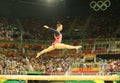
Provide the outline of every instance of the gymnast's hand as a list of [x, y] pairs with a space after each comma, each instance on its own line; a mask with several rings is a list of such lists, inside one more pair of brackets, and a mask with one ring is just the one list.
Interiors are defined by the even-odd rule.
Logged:
[[42, 26], [45, 28], [50, 28], [46, 25]]

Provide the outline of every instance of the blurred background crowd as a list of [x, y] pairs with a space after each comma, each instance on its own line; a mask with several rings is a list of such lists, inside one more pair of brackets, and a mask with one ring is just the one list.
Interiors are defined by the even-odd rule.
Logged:
[[[36, 18], [25, 17], [15, 16], [11, 14], [15, 14], [8, 11], [11, 15], [3, 15], [8, 6], [13, 7], [13, 11], [21, 11], [19, 10], [14, 9], [14, 6], [17, 7], [22, 4], [23, 5], [19, 7], [23, 7], [27, 8], [25, 4], [28, 4], [28, 2], [23, 3], [26, 0], [20, 0], [20, 2], [18, 1], [12, 0], [11, 4], [10, 5], [10, 0], [8, 0], [8, 2], [3, 1], [0, 3], [1, 7], [0, 8], [6, 4], [8, 4], [3, 11], [3, 14], [0, 14], [0, 74], [8, 74], [13, 75], [22, 74], [20, 75], [26, 74], [29, 72], [40, 72], [43, 74], [52, 74], [50, 75], [57, 74], [61, 75], [65, 74], [70, 75], [77, 74], [82, 75], [86, 74], [105, 75], [109, 75], [118, 74], [119, 71], [120, 73], [120, 58], [118, 57], [108, 57], [112, 55], [111, 54], [115, 56], [120, 55], [120, 20], [118, 8], [110, 7], [114, 9], [114, 13], [111, 9], [107, 11], [93, 12], [84, 15], [58, 15], [52, 16], [48, 18]], [[62, 23], [64, 27], [63, 32], [62, 30], [63, 38], [63, 42], [72, 45], [81, 45], [84, 47], [78, 51], [80, 52], [76, 54], [74, 50], [56, 50], [45, 54], [39, 58], [35, 58], [37, 52], [40, 51], [49, 46], [54, 39], [53, 33], [43, 28], [43, 25], [47, 25], [55, 29], [56, 29], [56, 25], [58, 22]], [[69, 7], [69, 9], [73, 10], [71, 6], [71, 3], [66, 3]], [[102, 58], [97, 56], [99, 55], [104, 56], [110, 55], [106, 58]], [[30, 12], [25, 13], [25, 10], [24, 12], [25, 16], [29, 13], [32, 15]], [[43, 13], [44, 12], [40, 12], [41, 17], [42, 17]], [[117, 0], [113, 0], [117, 3], [119, 1]], [[63, 6], [59, 6], [61, 7], [59, 11], [61, 11], [62, 7]], [[78, 6], [78, 4], [74, 3], [74, 5]], [[48, 14], [49, 10], [48, 11], [46, 14]], [[14, 12], [17, 14], [19, 13]], [[118, 4], [117, 7], [119, 6]], [[28, 8], [30, 11], [29, 7]]]

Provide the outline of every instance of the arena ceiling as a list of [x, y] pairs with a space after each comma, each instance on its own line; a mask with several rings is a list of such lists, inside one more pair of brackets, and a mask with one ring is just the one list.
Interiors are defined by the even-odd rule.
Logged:
[[[7, 16], [13, 16], [30, 17], [41, 17], [46, 16], [44, 17], [48, 16], [49, 18], [49, 16], [66, 15], [85, 15], [95, 12], [89, 5], [91, 1], [94, 1], [92, 0], [0, 0], [0, 15]], [[106, 11], [112, 11], [118, 13], [119, 13], [120, 7], [120, 0], [110, 0], [112, 4], [111, 3], [111, 7]], [[94, 0], [96, 1], [98, 0]]]

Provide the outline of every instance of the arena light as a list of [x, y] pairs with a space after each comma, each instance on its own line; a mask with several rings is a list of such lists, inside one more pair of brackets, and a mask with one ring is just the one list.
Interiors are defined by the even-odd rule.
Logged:
[[52, 2], [64, 2], [66, 0], [46, 0], [46, 1], [51, 3]]
[[52, 3], [56, 1], [57, 0], [45, 0], [49, 3]]
[[65, 2], [65, 0], [45, 0], [46, 3], [49, 4], [55, 5], [60, 4], [66, 3]]
[[45, 0], [46, 4], [50, 4], [53, 5], [58, 3], [60, 1], [54, 0], [46, 0], [46, 2]]

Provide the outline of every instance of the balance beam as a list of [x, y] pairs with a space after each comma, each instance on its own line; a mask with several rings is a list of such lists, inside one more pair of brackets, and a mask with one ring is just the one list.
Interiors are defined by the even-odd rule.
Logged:
[[110, 81], [115, 80], [119, 80], [119, 77], [117, 75], [107, 76], [93, 75], [84, 76], [80, 75], [72, 75], [68, 76], [60, 75], [0, 75], [0, 79], [6, 79], [10, 80], [8, 79], [15, 80], [101, 80]]

